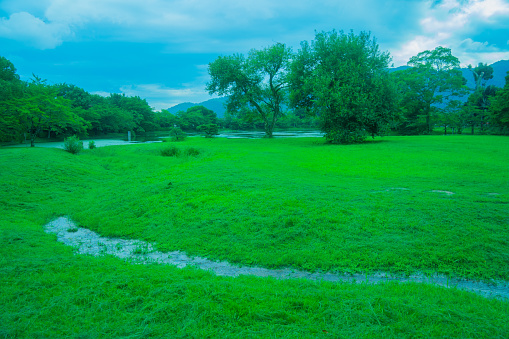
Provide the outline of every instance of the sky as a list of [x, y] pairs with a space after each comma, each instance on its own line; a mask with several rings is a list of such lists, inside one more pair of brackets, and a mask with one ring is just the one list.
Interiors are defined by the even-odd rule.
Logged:
[[316, 32], [333, 30], [358, 33], [366, 30], [376, 38], [381, 50], [390, 52], [395, 67], [405, 65], [410, 58], [425, 50], [431, 50], [439, 46], [450, 48], [463, 66], [509, 59], [509, 0], [348, 0], [327, 0], [317, 1], [295, 0], [179, 0], [0, 0], [0, 55], [10, 60], [16, 67], [21, 78], [28, 81], [34, 74], [53, 83], [66, 83], [76, 85], [91, 93], [107, 96], [111, 93], [122, 93], [143, 98], [157, 111], [184, 102], [198, 103], [213, 98], [204, 88], [209, 80], [207, 65], [218, 57], [264, 48], [277, 43], [284, 43], [297, 51], [302, 40], [312, 41]]

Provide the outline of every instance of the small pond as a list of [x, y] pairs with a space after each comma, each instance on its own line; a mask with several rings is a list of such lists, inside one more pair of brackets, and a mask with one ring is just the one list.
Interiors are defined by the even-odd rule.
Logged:
[[[169, 131], [159, 131], [143, 134], [145, 135], [138, 135], [131, 139], [133, 140], [128, 142], [127, 135], [117, 135], [113, 136], [97, 137], [82, 139], [84, 148], [88, 148], [88, 143], [93, 140], [96, 146], [97, 147], [111, 146], [118, 145], [124, 145], [140, 143], [147, 143], [162, 142], [162, 138], [169, 138]], [[241, 139], [255, 139], [264, 137], [265, 133], [261, 131], [236, 131], [234, 132], [223, 132], [216, 136], [218, 138]], [[273, 137], [276, 138], [288, 138], [311, 137], [321, 137], [324, 135], [319, 131], [314, 131], [306, 130], [304, 131], [282, 131], [274, 132]], [[64, 141], [56, 141], [54, 142], [36, 142], [36, 147], [62, 148], [64, 147]], [[28, 141], [20, 144], [5, 146], [3, 147], [30, 147], [30, 142]], [[190, 136], [198, 135], [200, 134], [187, 134]]]

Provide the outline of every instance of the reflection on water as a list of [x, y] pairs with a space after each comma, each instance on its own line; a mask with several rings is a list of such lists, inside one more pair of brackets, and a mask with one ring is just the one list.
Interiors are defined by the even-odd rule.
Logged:
[[[92, 138], [82, 139], [84, 148], [87, 149], [90, 141], [94, 141], [96, 147], [100, 147], [141, 143], [147, 143], [162, 142], [162, 138], [170, 138], [168, 131], [160, 131], [158, 132], [154, 132], [133, 136], [131, 141], [129, 142], [127, 138], [127, 134], [123, 135], [108, 136]], [[261, 131], [236, 131], [234, 132], [223, 132], [216, 136], [220, 138], [239, 139], [256, 139], [265, 137], [265, 133]], [[311, 137], [322, 137], [323, 133], [316, 131], [280, 131], [278, 132], [274, 132], [273, 137], [276, 138], [288, 138]], [[47, 142], [35, 143], [36, 147], [64, 148], [64, 141], [59, 141], [55, 142]], [[30, 142], [28, 141], [21, 144], [5, 146], [6, 147], [30, 147]], [[196, 136], [200, 134], [189, 133], [188, 136]]]

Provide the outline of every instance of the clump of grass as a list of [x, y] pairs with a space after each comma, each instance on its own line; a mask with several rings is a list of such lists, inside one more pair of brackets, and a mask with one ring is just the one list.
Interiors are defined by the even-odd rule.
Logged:
[[88, 143], [89, 149], [95, 149], [97, 147], [95, 143], [95, 141], [89, 141], [89, 145]]
[[78, 136], [74, 135], [65, 139], [64, 144], [64, 150], [72, 154], [78, 154], [83, 148], [83, 142], [81, 141], [80, 140]]
[[180, 149], [174, 146], [169, 146], [171, 147], [167, 147], [160, 150], [160, 154], [163, 156], [172, 157], [176, 157], [180, 155], [181, 153]]
[[190, 156], [198, 156], [200, 154], [200, 150], [196, 148], [192, 147], [185, 149], [185, 155]]

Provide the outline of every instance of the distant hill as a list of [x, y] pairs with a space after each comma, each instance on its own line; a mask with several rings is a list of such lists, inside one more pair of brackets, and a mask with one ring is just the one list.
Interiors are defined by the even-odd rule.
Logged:
[[222, 98], [218, 98], [212, 99], [199, 103], [184, 102], [170, 108], [168, 110], [170, 113], [175, 114], [179, 111], [185, 111], [191, 107], [198, 106], [203, 106], [213, 111], [217, 114], [218, 118], [223, 118], [225, 114], [226, 110], [224, 106], [228, 98], [224, 97]]
[[509, 60], [501, 60], [490, 65], [493, 67], [494, 71], [494, 78], [488, 81], [487, 85], [495, 85], [495, 86], [503, 88], [505, 84], [505, 78], [509, 69]]

